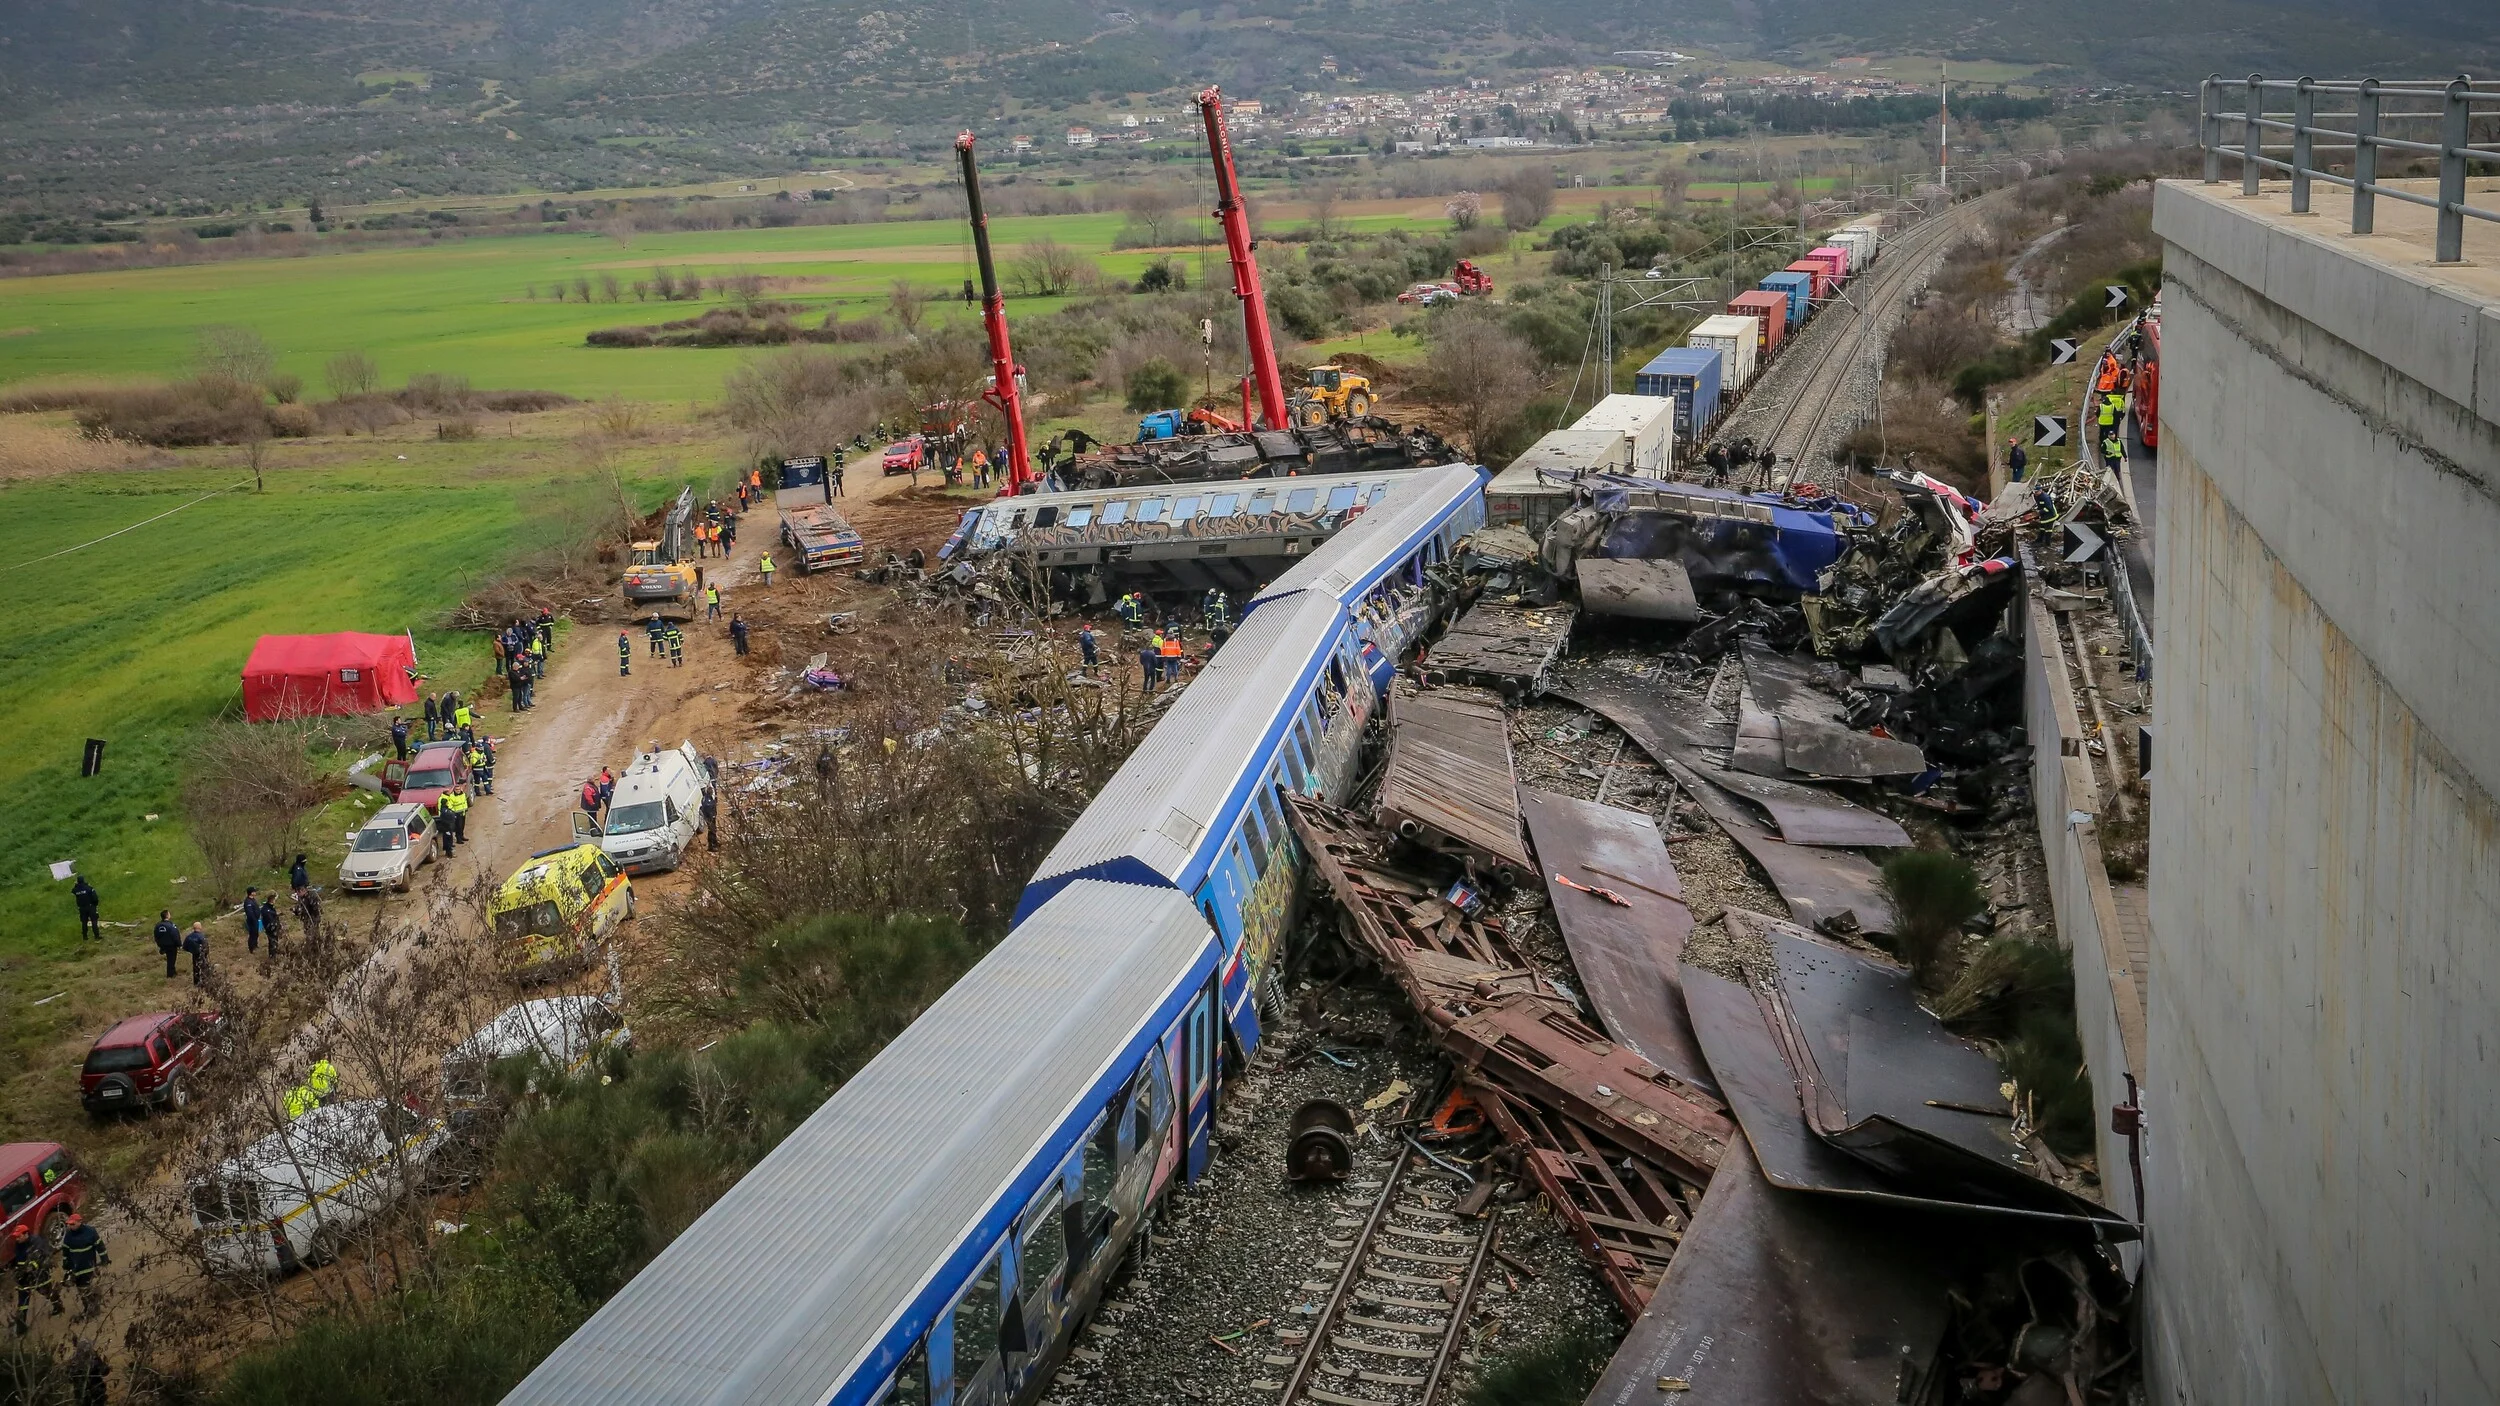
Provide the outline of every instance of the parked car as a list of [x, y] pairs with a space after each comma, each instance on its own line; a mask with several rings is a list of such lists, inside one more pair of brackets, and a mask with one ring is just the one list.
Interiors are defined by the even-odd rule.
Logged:
[[428, 1118], [412, 1104], [377, 1098], [354, 1098], [311, 1109], [190, 1184], [188, 1200], [212, 1269], [267, 1274], [334, 1259], [357, 1230], [385, 1212], [401, 1196], [427, 1182], [429, 1167], [451, 1136], [443, 1121]]
[[56, 1142], [0, 1143], [0, 1244], [13, 1239], [17, 1226], [28, 1225], [41, 1235], [48, 1247], [57, 1247], [66, 1229], [67, 1216], [82, 1204], [88, 1191], [88, 1179], [69, 1157], [62, 1145]]
[[355, 836], [338, 872], [342, 889], [352, 892], [370, 892], [388, 888], [407, 892], [417, 868], [439, 856], [435, 822], [424, 804], [402, 802], [386, 806], [369, 819]]
[[630, 880], [594, 843], [580, 843], [538, 853], [506, 880], [488, 906], [495, 937], [507, 946], [506, 957], [511, 966], [526, 972], [550, 972], [573, 962], [636, 912]]
[[405, 763], [394, 761], [385, 765], [383, 780], [386, 792], [394, 802], [418, 805], [431, 812], [436, 810], [442, 794], [455, 788], [476, 796], [464, 744], [456, 739], [422, 744]]
[[98, 1118], [143, 1107], [177, 1112], [189, 1106], [192, 1080], [198, 1071], [214, 1059], [222, 1018], [218, 1013], [155, 1012], [126, 1018], [100, 1036], [88, 1052], [80, 1073], [81, 1100], [89, 1113]]
[[576, 840], [595, 844], [629, 875], [675, 869], [701, 828], [701, 799], [709, 774], [690, 740], [675, 750], [639, 754], [618, 781], [602, 822], [594, 822], [585, 812], [574, 813]]
[[919, 435], [914, 435], [887, 445], [882, 458], [882, 470], [885, 475], [914, 472], [927, 466], [927, 452], [925, 439]]
[[571, 995], [525, 1001], [508, 1008], [451, 1051], [443, 1061], [442, 1074], [445, 1103], [455, 1127], [492, 1100], [492, 1069], [500, 1060], [535, 1053], [549, 1066], [569, 1075], [577, 1073], [609, 1049], [630, 1046], [632, 1033], [612, 1006], [598, 996]]

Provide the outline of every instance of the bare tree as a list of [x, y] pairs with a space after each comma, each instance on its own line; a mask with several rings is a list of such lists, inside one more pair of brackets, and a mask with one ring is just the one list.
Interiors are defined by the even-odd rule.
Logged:
[[1174, 243], [1177, 237], [1179, 214], [1184, 204], [1183, 193], [1171, 186], [1159, 183], [1148, 183], [1131, 188], [1122, 197], [1122, 206], [1148, 246], [1160, 246]]
[[239, 385], [263, 386], [275, 370], [275, 353], [259, 333], [248, 327], [221, 324], [201, 328], [193, 358], [200, 376], [224, 380]]
[[330, 358], [325, 365], [325, 377], [335, 399], [342, 399], [369, 394], [378, 386], [378, 367], [370, 355], [361, 349], [342, 352]]
[[1473, 191], [1461, 191], [1451, 196], [1445, 204], [1445, 211], [1453, 229], [1462, 232], [1473, 229], [1480, 223], [1483, 211], [1483, 202], [1480, 194]]
[[786, 457], [815, 453], [876, 417], [869, 408], [870, 392], [858, 386], [833, 353], [802, 345], [751, 360], [732, 372], [725, 382], [723, 406], [731, 423], [747, 434], [750, 456], [772, 455]]
[[1518, 417], [1539, 387], [1533, 349], [1489, 313], [1473, 306], [1448, 310], [1435, 319], [1421, 381], [1426, 396], [1452, 413], [1471, 452], [1482, 457], [1490, 440]]
[[889, 311], [906, 336], [917, 336], [929, 297], [924, 291], [914, 287], [907, 279], [898, 278], [893, 280], [890, 286], [887, 306]]
[[1684, 163], [1671, 161], [1662, 165], [1657, 177], [1663, 211], [1672, 214], [1682, 209], [1691, 180], [1690, 171]]
[[1045, 238], [1023, 245], [1011, 267], [1010, 278], [1020, 296], [1033, 297], [1059, 296], [1079, 284], [1091, 262], [1054, 240]]
[[1520, 168], [1505, 179], [1500, 188], [1501, 209], [1504, 226], [1513, 231], [1527, 231], [1542, 223], [1552, 212], [1555, 202], [1553, 183], [1549, 173], [1532, 166]]
[[576, 276], [571, 283], [576, 301], [587, 305], [592, 299], [592, 286], [587, 276]]
[[1337, 220], [1337, 212], [1341, 196], [1340, 188], [1333, 182], [1322, 182], [1313, 188], [1308, 196], [1311, 213], [1309, 231], [1313, 238], [1323, 240], [1335, 238], [1340, 232]]
[[612, 304], [620, 301], [621, 292], [620, 281], [613, 272], [603, 272], [600, 277], [600, 288], [602, 300]]
[[254, 406], [255, 413], [238, 425], [238, 438], [245, 450], [247, 465], [253, 476], [256, 492], [266, 491], [263, 477], [270, 435], [267, 419]]

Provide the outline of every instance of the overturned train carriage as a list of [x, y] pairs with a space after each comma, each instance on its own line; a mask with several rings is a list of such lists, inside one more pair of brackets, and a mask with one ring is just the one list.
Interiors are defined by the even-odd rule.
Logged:
[[1449, 463], [1457, 457], [1436, 433], [1374, 417], [1361, 417], [1331, 424], [1283, 430], [1254, 430], [1113, 446], [1081, 457], [1060, 473], [1075, 487], [1109, 487], [1292, 475], [1366, 472]]
[[505, 1399], [512, 1406], [822, 1406], [1006, 1406], [1039, 1400], [1119, 1262], [1170, 1187], [1207, 1170], [1213, 1107], [1227, 1065], [1255, 1048], [1261, 1029], [1253, 993], [1273, 968], [1300, 888], [1303, 859], [1281, 817], [1280, 790], [1339, 797], [1359, 772], [1363, 725], [1377, 709], [1425, 573], [1481, 521], [1481, 471], [1466, 467], [1409, 480], [1254, 604], [1256, 609], [1062, 840], [1030, 884], [1008, 937], [553, 1353]]

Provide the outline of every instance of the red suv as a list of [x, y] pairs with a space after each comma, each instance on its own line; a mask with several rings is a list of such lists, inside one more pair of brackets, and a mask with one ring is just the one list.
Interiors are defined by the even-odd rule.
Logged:
[[921, 435], [913, 435], [890, 444], [883, 452], [881, 464], [883, 474], [888, 475], [914, 472], [927, 466], [926, 441]]
[[67, 1216], [85, 1200], [88, 1180], [70, 1160], [62, 1145], [54, 1142], [0, 1143], [0, 1244], [8, 1244], [20, 1224], [37, 1229], [48, 1247], [56, 1247], [66, 1230]]
[[385, 765], [383, 777], [386, 792], [393, 802], [423, 805], [429, 812], [436, 811], [442, 794], [453, 789], [462, 789], [475, 796], [464, 744], [456, 739], [422, 744], [405, 763], [395, 760]]
[[122, 1110], [153, 1107], [176, 1111], [186, 1107], [191, 1097], [190, 1078], [215, 1056], [214, 1039], [222, 1018], [216, 1013], [156, 1012], [127, 1018], [95, 1040], [80, 1073], [82, 1101], [90, 1114], [99, 1117]]

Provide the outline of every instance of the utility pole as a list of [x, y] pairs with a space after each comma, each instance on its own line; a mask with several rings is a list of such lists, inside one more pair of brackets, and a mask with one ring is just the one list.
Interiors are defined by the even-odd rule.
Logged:
[[1598, 293], [1599, 347], [1602, 367], [1600, 399], [1613, 394], [1614, 339], [1612, 279], [1612, 267], [1608, 264], [1601, 264]]
[[1938, 187], [1949, 193], [1950, 188], [1948, 176], [1949, 154], [1949, 107], [1947, 97], [1947, 65], [1940, 61], [1939, 102], [1939, 164]]

